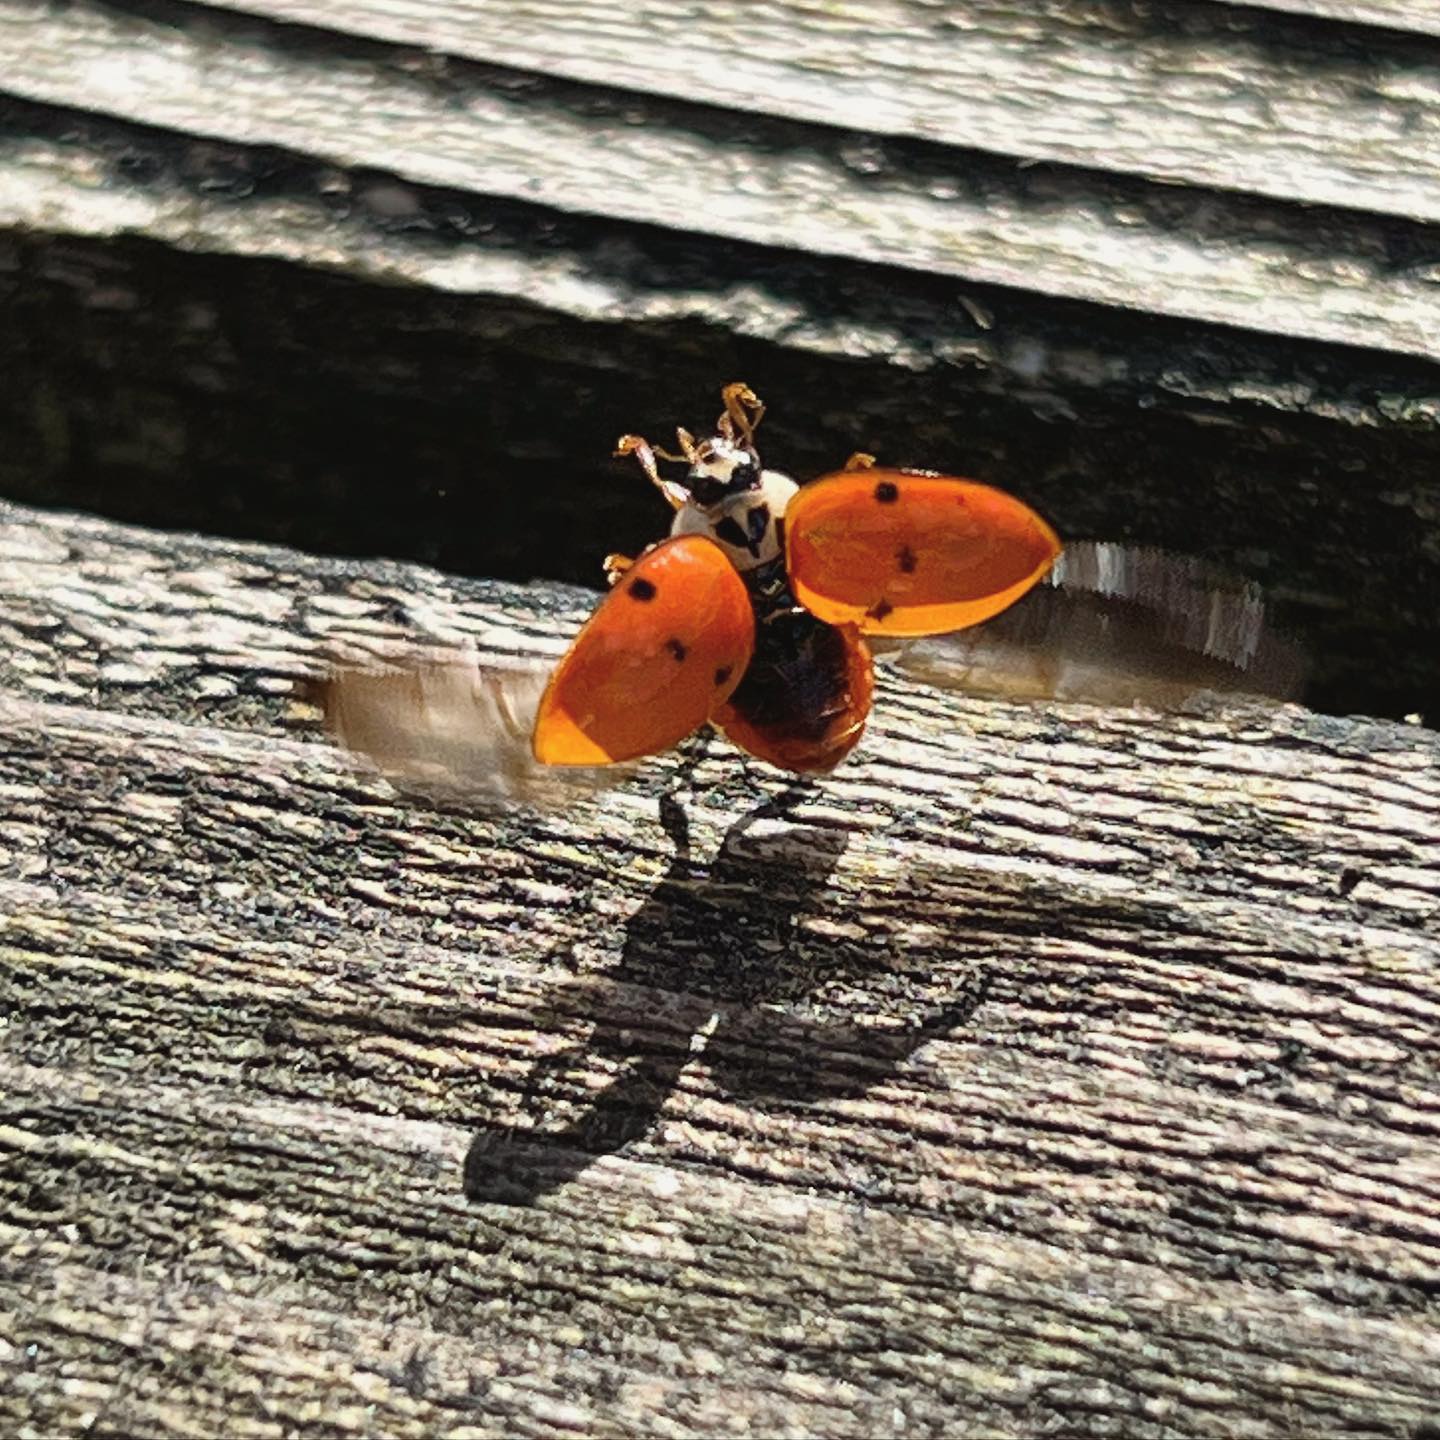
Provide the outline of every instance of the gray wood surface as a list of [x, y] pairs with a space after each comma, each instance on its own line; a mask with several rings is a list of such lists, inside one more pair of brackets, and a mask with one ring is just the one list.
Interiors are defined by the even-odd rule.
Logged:
[[1422, 1435], [1436, 1410], [1440, 1231], [1436, 1018], [1440, 1015], [1440, 743], [1433, 732], [1281, 711], [1197, 707], [1185, 715], [987, 704], [887, 678], [874, 731], [852, 766], [802, 794], [713, 743], [551, 816], [430, 808], [402, 798], [322, 742], [298, 690], [326, 652], [470, 638], [486, 656], [554, 654], [580, 614], [580, 596], [138, 530], [7, 507], [0, 516], [0, 927], [4, 930], [0, 1103], [4, 1416], [17, 1433], [441, 1434], [828, 1434]]
[[[152, 531], [3, 504], [0, 533], [0, 1428], [18, 1435], [1380, 1435], [1433, 1440], [1440, 1377], [1440, 763], [1434, 730], [1199, 700], [1180, 714], [981, 703], [887, 671], [867, 744], [833, 780], [798, 789], [711, 741], [552, 812], [405, 796], [325, 741], [308, 696], [327, 655], [466, 641], [496, 664], [556, 655], [590, 601], [583, 593]], [[1268, 582], [1318, 651], [1327, 704], [1434, 712], [1440, 509], [1435, 283], [1440, 12], [1432, 2], [816, 4], [708, 4], [100, 0], [0, 0], [0, 485], [6, 494], [349, 551], [434, 557], [478, 575], [593, 577], [597, 555], [654, 535], [653, 496], [604, 466], [615, 433], [706, 421], [717, 384], [743, 375], [771, 400], [766, 453], [804, 477], [858, 448], [1001, 482], [1038, 503], [1066, 534], [1179, 545]]]
[[[1045, 6], [996, 0], [941, 6], [922, 0], [867, 0], [862, 4], [821, 6], [794, 0], [742, 8], [665, 0], [455, 0], [441, 7], [418, 0], [239, 0], [232, 8], [611, 87], [814, 121], [872, 135], [907, 135], [1039, 161], [1117, 170], [1200, 186], [1433, 219], [1440, 214], [1440, 112], [1435, 105], [1440, 49], [1373, 36], [1362, 50], [1342, 28], [1288, 27], [1271, 16], [1211, 4], [1075, 0]], [[860, 150], [856, 169], [883, 172], [883, 151], [866, 162]]]
[[[1153, 107], [1176, 90], [1177, 66], [1229, 73], [1224, 51], [1120, 60], [1101, 49], [1064, 60], [1082, 94], [1124, 95], [1123, 66], [1155, 79], [1157, 93], [1098, 107], [1091, 126], [1108, 148], [1056, 158], [1149, 176], [1148, 182], [1024, 167], [1042, 151], [999, 147], [1004, 158], [887, 140], [882, 116], [855, 113], [853, 131], [658, 99], [369, 47], [346, 51], [342, 42], [169, 5], [154, 15], [84, 3], [53, 11], [30, 0], [0, 0], [0, 51], [9, 57], [3, 87], [9, 94], [249, 146], [275, 146], [355, 171], [390, 171], [412, 182], [823, 256], [848, 258], [1287, 335], [1435, 357], [1440, 311], [1428, 239], [1391, 218], [1440, 216], [1440, 112], [1427, 100], [1440, 76], [1440, 52], [1410, 56], [1384, 102], [1384, 57], [1319, 56], [1309, 70], [1290, 55], [1296, 93], [1249, 100], [1199, 96], [1161, 115]], [[190, 234], [188, 210], [164, 213], [145, 195], [99, 196], [83, 169], [79, 192], [41, 156], [17, 173], [6, 202], [9, 224], [139, 230], [183, 244], [205, 244], [205, 226]], [[699, 18], [676, 7], [671, 51], [651, 50], [622, 26], [608, 50], [599, 23], [570, 32], [571, 52], [535, 38], [534, 57], [573, 53], [590, 78], [620, 80], [610, 48], [635, 54], [633, 81], [715, 101], [686, 62]], [[819, 93], [806, 105], [806, 72], [753, 77], [773, 115], [845, 120], [831, 62], [857, 52], [853, 30], [825, 39]], [[994, 116], [997, 133], [1035, 137], [1053, 110], [1059, 132], [1073, 134], [1082, 122], [1045, 92], [1059, 80], [1039, 64], [1034, 97]], [[398, 219], [414, 213], [415, 197], [366, 177], [355, 188]], [[1213, 184], [1381, 213], [1320, 212], [1215, 192]], [[855, 82], [896, 103], [923, 87], [912, 76], [881, 85], [866, 69]], [[954, 76], [937, 68], [935, 84], [952, 99], [919, 104], [932, 125], [955, 111]], [[509, 28], [481, 49], [518, 65], [531, 53]], [[948, 141], [986, 146], [984, 130], [961, 115]], [[518, 28], [527, 11], [496, 5], [507, 26]], [[475, 279], [455, 264], [447, 284], [466, 289]], [[1321, 75], [1337, 96], [1304, 99]], [[1000, 84], [981, 91], [987, 106], [1016, 88]], [[1001, 62], [959, 55], [961, 71]], [[945, 47], [924, 46], [925, 64], [938, 66]], [[726, 59], [726, 75], [753, 52], [744, 48]], [[1265, 122], [1270, 112], [1294, 115], [1293, 126]], [[426, 16], [466, 14], [423, 7]]]

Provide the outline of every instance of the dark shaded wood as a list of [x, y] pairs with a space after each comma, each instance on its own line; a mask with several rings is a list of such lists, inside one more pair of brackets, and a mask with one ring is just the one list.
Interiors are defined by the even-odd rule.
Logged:
[[436, 809], [409, 803], [322, 742], [298, 693], [325, 653], [471, 637], [485, 656], [553, 654], [580, 615], [574, 595], [6, 510], [0, 516], [0, 844], [3, 1289], [8, 1373], [0, 1415], [46, 1433], [507, 1433], [714, 1433], [1422, 1434], [1437, 1401], [1433, 1301], [1440, 1274], [1435, 1021], [1440, 1014], [1440, 743], [1432, 732], [1277, 710], [1198, 708], [1179, 718], [1079, 707], [986, 705], [886, 677], [874, 734], [835, 779], [801, 794], [714, 744], [545, 818]]
[[1434, 0], [1226, 0], [1245, 9], [1269, 9], [1353, 24], [1367, 24], [1440, 36], [1440, 5]]

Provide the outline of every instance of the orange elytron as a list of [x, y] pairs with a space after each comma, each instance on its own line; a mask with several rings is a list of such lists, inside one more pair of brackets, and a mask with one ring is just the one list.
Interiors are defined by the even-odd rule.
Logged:
[[742, 578], [717, 545], [696, 534], [664, 540], [643, 555], [623, 576], [577, 637], [547, 686], [534, 736], [534, 755], [542, 763], [592, 765], [620, 762], [670, 748], [704, 723], [741, 683], [754, 651], [755, 622], [749, 594]]
[[[858, 743], [869, 713], [874, 677], [865, 635], [928, 636], [973, 626], [1008, 608], [1047, 574], [1062, 549], [1052, 529], [1022, 501], [984, 484], [925, 472], [876, 468], [864, 457], [803, 487], [761, 465], [753, 436], [765, 408], [745, 384], [731, 384], [714, 435], [700, 442], [678, 430], [681, 457], [667, 457], [636, 436], [622, 437], [620, 453], [633, 453], [675, 511], [670, 536], [632, 562], [613, 556], [606, 561], [613, 588], [581, 631], [544, 691], [533, 733], [534, 757], [551, 765], [604, 765], [666, 750], [708, 720], [748, 753], [790, 771], [832, 770]], [[687, 467], [682, 479], [662, 479], [657, 461], [674, 459]]]

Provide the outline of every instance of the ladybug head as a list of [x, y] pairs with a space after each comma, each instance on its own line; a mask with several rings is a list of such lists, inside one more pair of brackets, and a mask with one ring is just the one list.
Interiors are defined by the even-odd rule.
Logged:
[[[754, 433], [765, 407], [744, 382], [733, 382], [722, 390], [723, 411], [710, 438], [697, 442], [687, 429], [677, 428], [678, 455], [665, 451], [634, 434], [623, 435], [617, 443], [616, 455], [636, 455], [649, 478], [677, 510], [689, 503], [706, 510], [719, 506], [735, 496], [762, 487], [765, 478], [754, 442]], [[671, 480], [662, 477], [657, 466], [659, 461], [686, 465], [685, 479]]]
[[696, 444], [683, 429], [678, 435], [689, 467], [683, 485], [697, 505], [708, 508], [719, 504], [733, 496], [759, 487], [762, 479], [760, 460], [754, 442], [754, 433], [764, 411], [763, 404], [744, 382], [734, 382], [722, 390], [723, 413], [717, 419], [715, 436]]
[[732, 496], [759, 487], [762, 470], [753, 447], [742, 445], [721, 434], [694, 446], [689, 456], [689, 470], [682, 484], [697, 505], [708, 508], [718, 504]]

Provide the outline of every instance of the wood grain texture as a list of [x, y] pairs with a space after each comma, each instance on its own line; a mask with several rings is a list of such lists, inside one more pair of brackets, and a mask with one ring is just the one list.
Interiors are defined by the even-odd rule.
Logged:
[[[328, 203], [340, 209], [346, 198], [419, 225], [415, 196], [370, 173], [397, 174], [410, 182], [831, 258], [851, 259], [1295, 336], [1434, 357], [1440, 310], [1427, 231], [1388, 217], [1440, 215], [1440, 201], [1404, 201], [1407, 146], [1424, 148], [1434, 121], [1421, 98], [1404, 101], [1403, 138], [1390, 145], [1372, 124], [1357, 144], [1381, 174], [1374, 197], [1355, 174], [1297, 189], [1307, 206], [1331, 200], [1346, 210], [1298, 209], [1164, 183], [1015, 166], [1014, 160], [752, 113], [746, 115], [402, 52], [240, 20], [173, 5], [154, 16], [83, 3], [57, 11], [22, 0], [0, 2], [0, 48], [9, 57], [3, 89], [34, 101], [101, 112], [199, 137], [284, 150], [360, 174], [332, 177]], [[7, 167], [6, 218], [11, 225], [145, 233], [186, 245], [205, 245], [207, 226], [136, 185], [98, 192], [82, 170], [80, 189], [43, 154], [21, 155]], [[430, 266], [435, 283], [464, 290], [484, 280], [466, 265]], [[1205, 153], [1217, 153], [1220, 108], [1197, 103]], [[1312, 125], [1260, 129], [1303, 148]], [[1416, 151], [1422, 189], [1440, 171]], [[337, 246], [330, 262], [370, 264]], [[1371, 202], [1386, 218], [1353, 213]]]
[[1434, 733], [1281, 710], [1197, 708], [1185, 716], [986, 704], [885, 679], [875, 734], [835, 780], [798, 793], [714, 743], [659, 762], [627, 785], [547, 818], [424, 808], [356, 769], [315, 735], [294, 690], [326, 651], [468, 637], [488, 656], [553, 654], [580, 617], [580, 596], [141, 531], [7, 507], [0, 517], [2, 1108], [4, 1417], [41, 1433], [401, 1434], [736, 1433], [1423, 1434], [1438, 1400], [1440, 745]]
[[[1432, 42], [1370, 33], [1361, 41], [1342, 26], [1305, 26], [1273, 14], [1213, 4], [1070, 0], [1044, 6], [997, 0], [942, 6], [926, 0], [863, 0], [823, 5], [785, 0], [745, 8], [671, 0], [457, 0], [440, 7], [420, 0], [236, 0], [229, 8], [612, 87], [799, 119], [871, 135], [909, 136], [1036, 161], [1165, 178], [1182, 184], [1433, 219], [1440, 215], [1440, 111], [1436, 105], [1440, 51]], [[872, 169], [884, 169], [883, 151], [876, 151]]]

